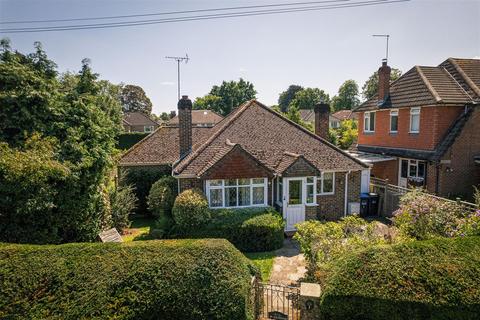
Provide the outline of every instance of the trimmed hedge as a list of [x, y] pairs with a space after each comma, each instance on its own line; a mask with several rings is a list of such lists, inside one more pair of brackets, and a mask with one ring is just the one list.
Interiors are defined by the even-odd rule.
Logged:
[[211, 219], [207, 224], [201, 227], [186, 229], [175, 224], [173, 231], [173, 235], [180, 237], [201, 238], [224, 238], [228, 240], [240, 250], [244, 252], [254, 252], [269, 251], [281, 248], [283, 244], [284, 236], [284, 223], [282, 217], [272, 208], [251, 208], [247, 209], [215, 209], [211, 210]]
[[148, 133], [136, 132], [132, 132], [130, 133], [124, 133], [120, 134], [117, 138], [117, 148], [122, 150], [126, 150], [131, 148], [134, 145], [144, 138], [150, 134]]
[[0, 318], [5, 319], [191, 319], [253, 319], [253, 312], [250, 303], [250, 286], [251, 276], [256, 270], [245, 257], [228, 242], [220, 239], [204, 240], [178, 240], [146, 241], [117, 244], [81, 243], [54, 246], [14, 245], [0, 244]]
[[465, 237], [467, 238], [440, 239], [410, 242], [391, 246], [377, 246], [355, 253], [348, 254], [328, 265], [326, 281], [324, 285], [319, 315], [320, 319], [476, 319], [480, 313], [480, 237]]
[[175, 200], [172, 211], [172, 215], [175, 223], [181, 228], [191, 229], [203, 226], [204, 225], [209, 222], [211, 216], [206, 197], [200, 189], [187, 189], [178, 195]]

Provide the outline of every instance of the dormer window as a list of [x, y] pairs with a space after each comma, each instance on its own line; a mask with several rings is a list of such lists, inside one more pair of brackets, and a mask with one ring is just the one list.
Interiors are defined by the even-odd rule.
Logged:
[[375, 131], [375, 112], [365, 112], [364, 115], [364, 132], [370, 133]]

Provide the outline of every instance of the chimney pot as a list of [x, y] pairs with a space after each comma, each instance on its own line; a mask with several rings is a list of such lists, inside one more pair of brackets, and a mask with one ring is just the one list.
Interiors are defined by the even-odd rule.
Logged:
[[328, 139], [329, 127], [329, 123], [330, 105], [326, 103], [320, 102], [314, 106], [315, 119], [314, 123], [315, 127], [315, 134], [322, 138], [327, 139]]
[[185, 95], [179, 100], [178, 105], [179, 131], [179, 155], [181, 159], [191, 152], [192, 144], [192, 101]]

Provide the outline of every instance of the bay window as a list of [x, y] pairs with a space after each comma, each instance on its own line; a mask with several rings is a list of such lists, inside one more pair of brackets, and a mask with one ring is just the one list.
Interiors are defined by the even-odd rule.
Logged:
[[231, 208], [238, 207], [261, 206], [267, 205], [267, 178], [248, 178], [246, 179], [227, 179], [207, 180], [206, 185], [208, 202], [211, 208]]
[[420, 129], [420, 108], [411, 108], [410, 111], [410, 133], [418, 133]]
[[375, 112], [365, 112], [364, 115], [364, 132], [374, 132], [375, 130]]

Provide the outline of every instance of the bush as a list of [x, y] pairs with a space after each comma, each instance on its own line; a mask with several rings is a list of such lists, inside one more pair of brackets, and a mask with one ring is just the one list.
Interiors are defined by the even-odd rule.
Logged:
[[152, 185], [162, 177], [170, 176], [171, 172], [171, 167], [166, 165], [162, 166], [142, 167], [137, 167], [121, 168], [119, 175], [124, 177], [124, 180], [122, 177], [122, 183], [133, 186], [135, 194], [138, 200], [137, 205], [136, 214], [142, 214], [149, 215], [147, 200]]
[[183, 319], [253, 319], [253, 314], [250, 299], [250, 284], [252, 273], [257, 271], [244, 256], [225, 240], [167, 240], [163, 241], [146, 241], [117, 244], [82, 243], [53, 246], [11, 245], [0, 245], [0, 278], [2, 282], [0, 289], [0, 318], [7, 319]]
[[284, 236], [284, 223], [282, 217], [276, 211], [271, 208], [246, 208], [244, 209], [217, 209], [211, 210], [211, 218], [209, 223], [199, 228], [184, 228], [178, 225], [174, 226], [173, 231], [174, 235], [178, 237], [205, 238], [225, 238], [235, 245], [238, 249], [244, 252], [257, 252], [274, 250], [282, 247]]
[[320, 307], [318, 315], [319, 319], [476, 319], [480, 313], [480, 246], [480, 237], [466, 237], [450, 239], [443, 238], [425, 241], [416, 241], [388, 246], [375, 246], [359, 252], [349, 253], [329, 264], [329, 271], [326, 283], [323, 287]]
[[148, 133], [136, 132], [132, 132], [130, 133], [122, 133], [118, 135], [117, 140], [117, 147], [122, 150], [125, 150], [129, 149], [134, 145], [144, 138], [150, 134]]
[[154, 217], [158, 217], [165, 216], [170, 218], [172, 217], [171, 213], [176, 197], [178, 193], [178, 180], [171, 176], [167, 176], [160, 179], [153, 184], [150, 190], [147, 202], [149, 210]]
[[117, 187], [110, 191], [110, 196], [109, 194], [110, 201], [112, 224], [112, 226], [116, 228], [120, 233], [126, 228], [130, 227], [129, 215], [132, 214], [136, 206], [137, 199], [134, 193], [133, 187], [129, 185], [119, 184]]
[[206, 224], [210, 219], [210, 211], [208, 206], [208, 202], [202, 191], [198, 189], [188, 189], [179, 194], [175, 200], [172, 212], [174, 221], [180, 228], [189, 229], [198, 227]]
[[413, 238], [419, 240], [424, 240], [436, 237], [451, 237], [459, 235], [459, 226], [465, 223], [465, 219], [470, 216], [463, 206], [454, 202], [442, 200], [431, 196], [419, 190], [414, 190], [404, 195], [400, 201], [400, 207], [394, 214], [394, 222], [404, 236]]
[[394, 240], [395, 239], [385, 239], [386, 235], [379, 232], [374, 232], [378, 222], [368, 222], [363, 219], [353, 215], [344, 218], [337, 222], [331, 222], [309, 221], [297, 225], [297, 231], [294, 237], [299, 243], [303, 253], [307, 262], [307, 268], [311, 276], [320, 269], [323, 265], [341, 256], [343, 253], [364, 248], [368, 246]]

